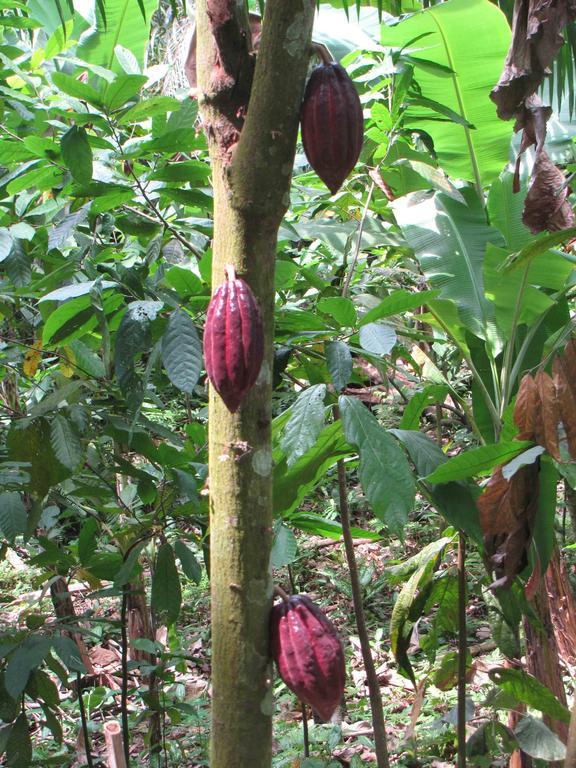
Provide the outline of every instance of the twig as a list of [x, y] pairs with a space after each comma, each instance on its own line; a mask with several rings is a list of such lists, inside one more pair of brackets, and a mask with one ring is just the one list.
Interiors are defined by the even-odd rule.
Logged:
[[353, 258], [351, 263], [344, 283], [342, 289], [342, 297], [346, 297], [348, 293], [350, 285], [356, 266], [359, 257], [364, 226], [375, 185], [372, 181], [357, 231], [357, 240]]
[[307, 708], [305, 703], [301, 700], [302, 720], [303, 734], [304, 756], [306, 758], [308, 758], [310, 754], [309, 743], [309, 737], [307, 715]]
[[94, 765], [91, 752], [89, 733], [82, 691], [82, 683], [81, 674], [77, 671], [77, 683], [78, 699], [81, 719], [82, 733], [83, 731], [84, 746], [88, 768], [94, 768]]
[[365, 619], [361, 588], [350, 525], [350, 517], [347, 497], [346, 472], [343, 460], [337, 462], [340, 515], [354, 606], [356, 624], [359, 637], [369, 693], [370, 704], [374, 731], [374, 739], [377, 768], [389, 768], [389, 760], [381, 692], [373, 658]]
[[465, 570], [466, 550], [466, 540], [464, 532], [459, 532], [458, 549], [458, 655], [457, 721], [458, 768], [466, 768], [466, 690], [467, 656], [466, 591], [466, 574]]

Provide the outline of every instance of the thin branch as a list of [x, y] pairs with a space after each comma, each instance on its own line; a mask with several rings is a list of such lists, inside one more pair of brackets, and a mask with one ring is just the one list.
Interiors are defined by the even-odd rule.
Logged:
[[466, 558], [466, 538], [464, 533], [460, 531], [458, 542], [458, 664], [458, 684], [457, 693], [458, 699], [457, 716], [458, 768], [466, 768], [466, 685], [467, 663], [467, 634], [466, 611], [467, 598], [465, 562]]

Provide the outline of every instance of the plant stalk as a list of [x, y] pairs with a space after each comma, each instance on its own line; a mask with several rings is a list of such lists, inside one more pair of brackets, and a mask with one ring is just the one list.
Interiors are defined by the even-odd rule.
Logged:
[[457, 720], [458, 768], [466, 768], [466, 685], [467, 663], [467, 637], [466, 608], [467, 592], [465, 564], [466, 560], [466, 538], [464, 533], [460, 531], [458, 542], [458, 559], [457, 563], [458, 573], [458, 674], [457, 697]]
[[94, 768], [94, 765], [92, 757], [86, 712], [83, 700], [82, 687], [82, 680], [81, 675], [78, 671], [77, 676], [77, 683], [78, 699], [81, 719], [81, 723], [84, 741], [84, 746], [88, 768]]
[[362, 594], [351, 529], [347, 494], [346, 471], [343, 460], [339, 460], [337, 464], [340, 516], [345, 550], [351, 585], [356, 625], [359, 637], [369, 693], [369, 697], [373, 722], [376, 763], [378, 768], [389, 768], [389, 759], [381, 693], [373, 658], [365, 618]]
[[128, 587], [124, 586], [122, 590], [121, 617], [121, 671], [122, 675], [121, 684], [121, 706], [122, 734], [125, 762], [126, 760], [126, 766], [130, 766], [130, 739], [128, 715], [128, 644], [127, 621]]

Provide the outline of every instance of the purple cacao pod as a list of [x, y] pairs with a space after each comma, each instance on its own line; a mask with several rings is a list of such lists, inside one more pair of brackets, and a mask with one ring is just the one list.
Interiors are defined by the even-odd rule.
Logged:
[[205, 366], [209, 380], [231, 412], [236, 412], [245, 396], [255, 383], [262, 364], [264, 348], [264, 338], [262, 321], [259, 307], [253, 292], [245, 281], [235, 277], [234, 267], [227, 267], [227, 280], [215, 290], [209, 305], [204, 333], [204, 348]]
[[343, 67], [335, 63], [321, 65], [313, 70], [306, 87], [301, 112], [301, 127], [304, 150], [310, 164], [333, 194], [338, 190], [357, 162], [363, 144], [363, 111], [358, 94], [352, 81]]
[[273, 606], [271, 614], [270, 633], [271, 653], [283, 681], [302, 701], [313, 707], [323, 720], [329, 720], [340, 703], [345, 683], [345, 663], [342, 645], [335, 629], [324, 613], [306, 595], [295, 595]]

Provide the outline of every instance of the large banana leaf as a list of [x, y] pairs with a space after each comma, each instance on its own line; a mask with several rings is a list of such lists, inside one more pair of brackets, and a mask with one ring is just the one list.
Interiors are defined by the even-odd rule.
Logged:
[[[115, 56], [115, 47], [119, 45], [132, 52], [142, 67], [148, 42], [151, 17], [158, 6], [158, 0], [106, 0], [105, 6], [106, 14], [105, 20], [99, 10], [95, 9], [94, 18], [95, 23], [82, 35], [78, 49], [78, 56], [85, 61], [118, 72], [121, 68]], [[146, 15], [145, 21], [141, 11], [143, 5]]]
[[488, 225], [483, 206], [472, 188], [461, 189], [467, 204], [461, 203], [442, 193], [424, 196], [420, 194], [405, 196], [394, 203], [395, 216], [408, 243], [412, 248], [431, 287], [440, 290], [440, 298], [450, 300], [456, 304], [462, 322], [474, 335], [487, 341], [495, 355], [502, 347], [496, 326], [493, 304], [487, 300], [484, 293], [483, 274], [484, 256], [488, 242], [504, 248], [504, 242], [500, 233]]
[[407, 110], [408, 126], [427, 132], [431, 136], [442, 167], [450, 176], [474, 182], [478, 187], [486, 185], [497, 177], [507, 162], [513, 124], [498, 119], [494, 105], [489, 98], [489, 94], [499, 77], [510, 41], [510, 31], [503, 13], [488, 0], [450, 0], [413, 15], [394, 27], [384, 26], [382, 36], [384, 44], [402, 48], [408, 46], [414, 56], [450, 68], [442, 75], [426, 64], [416, 67], [415, 75], [425, 97], [445, 105], [465, 118], [474, 128], [455, 123], [438, 121], [438, 114], [423, 106], [412, 106]]

